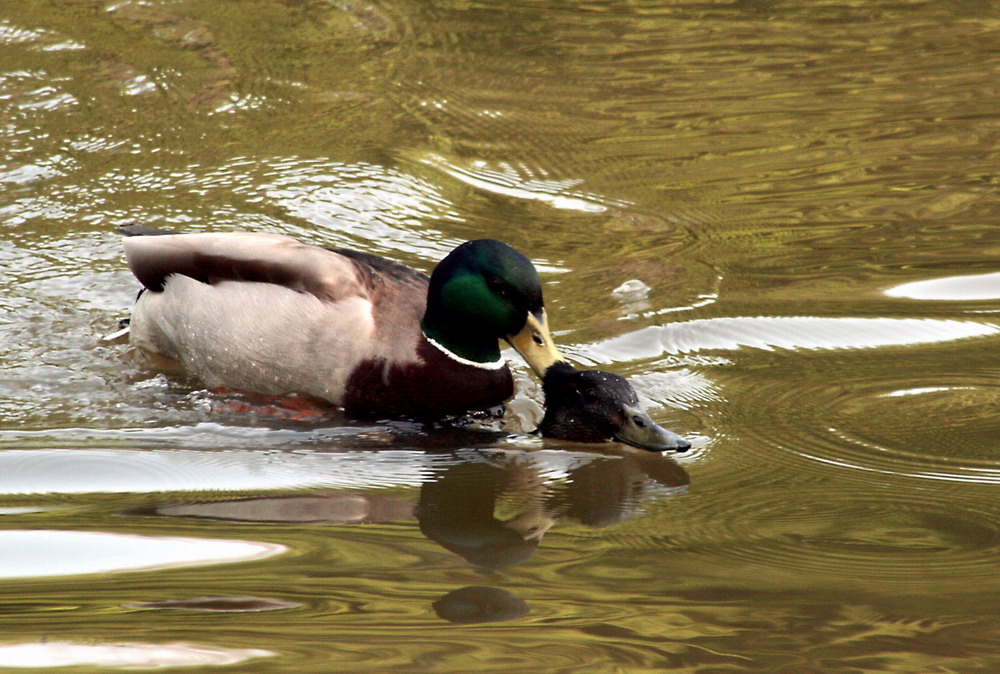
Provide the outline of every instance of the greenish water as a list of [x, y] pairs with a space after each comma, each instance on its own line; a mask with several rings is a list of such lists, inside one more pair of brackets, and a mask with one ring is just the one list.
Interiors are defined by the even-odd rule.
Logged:
[[[372, 2], [7, 0], [0, 8], [0, 579], [0, 668], [228, 665], [231, 671], [617, 671], [970, 672], [1000, 669], [1000, 369], [1000, 217], [995, 206], [1000, 123], [1000, 2]], [[359, 423], [334, 417], [307, 424], [233, 409], [233, 401], [177, 374], [161, 374], [123, 344], [100, 341], [128, 311], [137, 290], [112, 229], [129, 221], [193, 231], [267, 230], [386, 255], [426, 270], [463, 239], [500, 237], [528, 254], [541, 269], [556, 339], [576, 362], [629, 376], [655, 419], [693, 441], [693, 451], [675, 458], [403, 423]], [[518, 364], [523, 399], [539, 398], [525, 367]]]

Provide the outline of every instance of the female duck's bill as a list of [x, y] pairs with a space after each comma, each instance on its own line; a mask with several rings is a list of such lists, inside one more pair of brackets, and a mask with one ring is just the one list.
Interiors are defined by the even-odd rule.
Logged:
[[207, 385], [272, 395], [302, 393], [339, 405], [352, 415], [386, 417], [437, 417], [493, 407], [513, 395], [513, 379], [500, 354], [499, 339], [508, 340], [540, 375], [562, 359], [549, 333], [538, 272], [524, 255], [500, 241], [482, 240], [463, 243], [438, 264], [430, 278], [400, 263], [353, 250], [329, 250], [280, 235], [247, 233], [209, 234], [175, 234], [137, 225], [121, 228], [128, 266], [145, 288], [133, 311], [130, 329], [132, 344], [176, 360]]
[[617, 375], [596, 370], [578, 371], [566, 362], [558, 362], [549, 367], [543, 378], [546, 411], [538, 430], [546, 437], [590, 443], [620, 442], [651, 451], [685, 451], [690, 448], [690, 443], [678, 435], [656, 424], [640, 406], [636, 392], [625, 379]]

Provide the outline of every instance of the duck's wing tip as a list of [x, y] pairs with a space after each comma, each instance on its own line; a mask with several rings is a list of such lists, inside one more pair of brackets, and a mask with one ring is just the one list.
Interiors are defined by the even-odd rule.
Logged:
[[125, 326], [114, 332], [104, 335], [99, 338], [99, 341], [104, 342], [113, 342], [128, 336], [130, 332], [130, 327], [127, 323]]
[[178, 232], [151, 227], [134, 223], [118, 226], [116, 231], [126, 237], [143, 236], [156, 236], [177, 234]]

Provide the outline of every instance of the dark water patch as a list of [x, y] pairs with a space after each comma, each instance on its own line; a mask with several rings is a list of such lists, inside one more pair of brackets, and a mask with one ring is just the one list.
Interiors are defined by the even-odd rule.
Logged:
[[344, 525], [412, 519], [414, 515], [414, 504], [409, 501], [384, 495], [353, 492], [334, 492], [326, 494], [248, 498], [224, 501], [177, 503], [158, 506], [152, 509], [131, 511], [129, 514], [208, 519], [236, 522]]
[[155, 610], [202, 611], [224, 613], [238, 613], [283, 610], [297, 608], [301, 605], [293, 602], [277, 601], [263, 598], [249, 597], [194, 597], [196, 598], [168, 600], [127, 605], [123, 608], [136, 609]]

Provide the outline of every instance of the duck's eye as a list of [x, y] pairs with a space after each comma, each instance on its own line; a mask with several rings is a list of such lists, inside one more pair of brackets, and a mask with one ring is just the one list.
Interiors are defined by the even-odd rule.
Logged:
[[510, 293], [509, 287], [500, 280], [496, 278], [489, 278], [487, 281], [487, 286], [492, 293], [502, 298], [507, 298]]
[[644, 420], [638, 416], [632, 416], [632, 420], [635, 426], [639, 428], [645, 428], [646, 425]]

